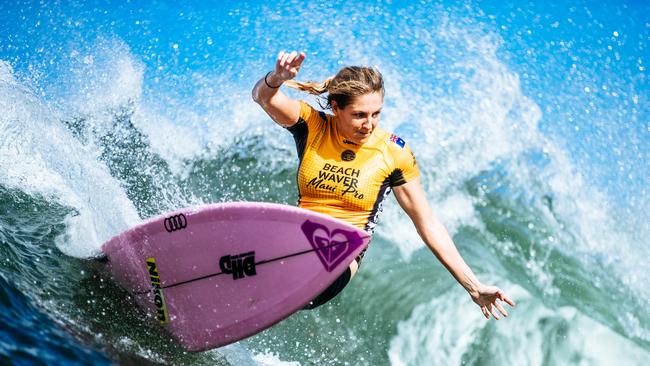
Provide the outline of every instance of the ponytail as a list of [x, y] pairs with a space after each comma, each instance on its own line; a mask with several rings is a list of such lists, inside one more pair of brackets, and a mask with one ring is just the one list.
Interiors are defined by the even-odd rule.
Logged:
[[331, 82], [335, 76], [331, 76], [321, 83], [317, 82], [300, 82], [292, 80], [288, 80], [284, 82], [284, 85], [290, 88], [306, 92], [310, 94], [316, 95], [320, 95], [328, 92], [328, 88]]
[[341, 69], [335, 76], [331, 76], [321, 83], [317, 82], [299, 82], [292, 80], [285, 81], [283, 85], [290, 88], [306, 92], [310, 94], [319, 96], [323, 94], [328, 93], [327, 97], [321, 97], [325, 105], [319, 102], [324, 109], [331, 109], [333, 100], [339, 108], [344, 108], [353, 101], [353, 98], [370, 93], [379, 92], [383, 98], [384, 92], [384, 87], [382, 75], [378, 70], [374, 68], [354, 66], [349, 66]]

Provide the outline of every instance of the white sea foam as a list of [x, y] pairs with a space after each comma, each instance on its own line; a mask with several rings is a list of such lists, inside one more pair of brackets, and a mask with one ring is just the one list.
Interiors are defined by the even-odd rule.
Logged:
[[6, 187], [55, 199], [62, 204], [70, 207], [79, 213], [69, 215], [66, 221], [68, 229], [65, 234], [57, 239], [58, 248], [71, 256], [82, 257], [97, 255], [99, 247], [103, 242], [139, 220], [134, 208], [117, 182], [97, 159], [98, 152], [88, 149], [77, 141], [60, 120], [61, 116], [49, 108], [16, 80], [7, 67], [2, 67], [0, 73], [0, 110], [4, 111], [0, 117], [0, 184]]
[[549, 309], [518, 286], [506, 285], [505, 289], [512, 297], [517, 299], [517, 307], [511, 311], [511, 316], [498, 321], [485, 319], [477, 306], [471, 302], [464, 292], [453, 290], [426, 303], [417, 306], [408, 319], [399, 323], [397, 335], [392, 339], [388, 353], [392, 365], [459, 365], [467, 363], [485, 363], [494, 364], [507, 363], [533, 365], [549, 364], [576, 365], [609, 365], [613, 364], [636, 365], [649, 358], [650, 354], [608, 328], [582, 314], [573, 307]]
[[68, 83], [68, 91], [65, 95], [67, 105], [74, 108], [74, 112], [85, 115], [94, 115], [116, 110], [137, 102], [141, 99], [145, 66], [133, 58], [127, 45], [117, 39], [98, 39], [92, 47], [72, 50], [69, 56], [70, 74], [65, 76], [64, 80]]
[[259, 364], [257, 365], [264, 366], [300, 366], [300, 362], [290, 361], [282, 361], [279, 356], [273, 353], [261, 353], [253, 355], [253, 360]]

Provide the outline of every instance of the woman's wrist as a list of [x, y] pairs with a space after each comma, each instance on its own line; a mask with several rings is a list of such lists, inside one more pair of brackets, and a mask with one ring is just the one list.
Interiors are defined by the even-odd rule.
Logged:
[[266, 74], [264, 79], [267, 86], [268, 87], [273, 89], [277, 89], [278, 88], [283, 84], [285, 80], [282, 79], [277, 76], [274, 71], [271, 71]]
[[478, 298], [479, 294], [480, 294], [482, 285], [478, 280], [474, 278], [475, 279], [468, 279], [462, 283], [463, 286], [468, 293], [472, 298]]

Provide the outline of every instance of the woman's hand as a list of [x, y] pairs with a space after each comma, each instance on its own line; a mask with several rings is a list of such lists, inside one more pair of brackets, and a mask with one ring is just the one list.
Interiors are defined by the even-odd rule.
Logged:
[[299, 55], [296, 51], [289, 53], [283, 51], [279, 52], [277, 59], [274, 72], [268, 76], [269, 80], [275, 84], [273, 85], [280, 85], [285, 81], [293, 79], [297, 75], [306, 56], [302, 51]]
[[481, 285], [478, 290], [470, 295], [475, 303], [479, 305], [485, 317], [489, 319], [491, 314], [497, 320], [501, 319], [495, 309], [496, 308], [504, 317], [509, 315], [498, 300], [503, 301], [513, 307], [516, 305], [509, 297], [508, 298], [502, 290], [495, 286], [489, 286]]
[[268, 73], [257, 82], [253, 88], [252, 93], [252, 97], [276, 123], [284, 127], [290, 127], [297, 123], [299, 119], [301, 107], [300, 102], [289, 97], [280, 90], [280, 86], [286, 81], [294, 78], [297, 74], [306, 55], [302, 52], [298, 55], [295, 51], [289, 54], [283, 51], [278, 54], [274, 70]]

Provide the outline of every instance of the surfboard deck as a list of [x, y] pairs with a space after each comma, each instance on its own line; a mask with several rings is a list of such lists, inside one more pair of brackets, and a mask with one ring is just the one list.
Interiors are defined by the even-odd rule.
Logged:
[[134, 295], [139, 305], [151, 313], [164, 328], [188, 351], [200, 351], [226, 345], [262, 331], [302, 308], [338, 278], [367, 245], [370, 239], [369, 234], [353, 226], [325, 215], [291, 206], [269, 203], [238, 202], [213, 204], [182, 209], [150, 219], [111, 239], [101, 247], [108, 259], [108, 266], [116, 281]]

